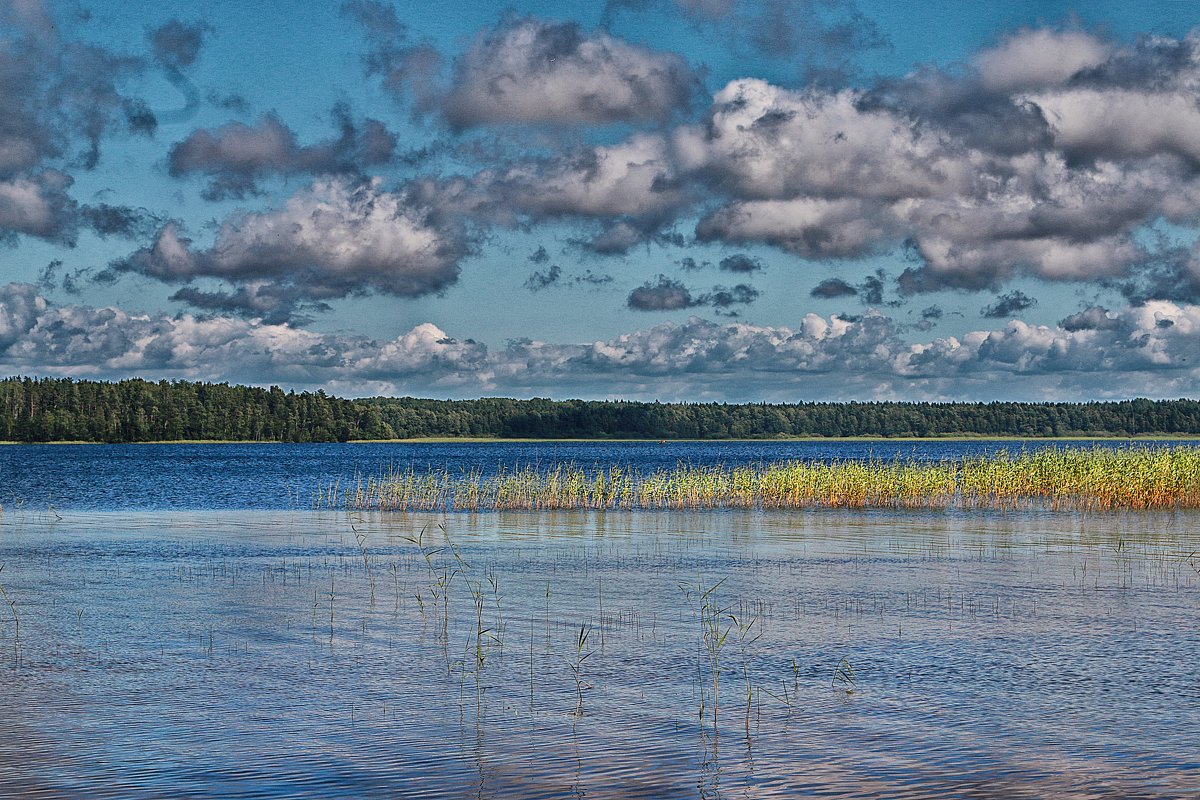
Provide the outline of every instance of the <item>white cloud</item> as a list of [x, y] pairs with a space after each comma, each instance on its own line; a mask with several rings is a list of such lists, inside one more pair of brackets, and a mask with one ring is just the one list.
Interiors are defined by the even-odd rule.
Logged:
[[674, 169], [662, 137], [646, 134], [637, 134], [615, 145], [591, 147], [561, 158], [520, 163], [491, 178], [489, 189], [517, 208], [536, 217], [572, 215], [594, 217], [655, 217], [681, 207], [686, 197], [674, 173]]
[[219, 278], [232, 283], [249, 283], [265, 280], [282, 281], [308, 299], [327, 299], [367, 290], [412, 297], [440, 291], [457, 279], [460, 261], [470, 250], [463, 231], [456, 224], [440, 219], [438, 211], [404, 193], [385, 191], [380, 180], [362, 181], [328, 177], [293, 195], [280, 209], [235, 215], [221, 224], [211, 248], [195, 250], [173, 222], [163, 227], [150, 248], [138, 251], [118, 268], [141, 273], [166, 281], [182, 282], [198, 277]]
[[538, 123], [565, 124], [664, 121], [687, 107], [697, 80], [684, 60], [676, 54], [651, 51], [600, 32], [585, 35], [575, 23], [550, 23], [530, 18], [511, 22], [480, 37], [455, 64], [452, 88], [442, 101], [443, 113], [453, 126], [462, 128], [494, 123]]
[[1183, 396], [1200, 392], [1200, 306], [1158, 301], [1114, 311], [1075, 315], [1052, 327], [1013, 320], [999, 328], [913, 343], [892, 319], [873, 311], [856, 320], [806, 314], [795, 327], [712, 322], [693, 317], [683, 324], [666, 323], [591, 343], [514, 342], [492, 353], [481, 343], [452, 336], [432, 323], [420, 324], [391, 340], [313, 332], [296, 326], [236, 318], [131, 314], [114, 308], [50, 305], [28, 285], [0, 286], [0, 368], [8, 371], [100, 377], [136, 375], [276, 383], [356, 394], [373, 392], [475, 396], [479, 394], [744, 399], [810, 399], [859, 397], [1080, 399], [1092, 396]]
[[984, 86], [991, 91], [1011, 92], [1015, 90], [1041, 88], [1061, 84], [1080, 72], [1101, 65], [1109, 56], [1112, 49], [1109, 44], [1088, 33], [1080, 31], [1058, 31], [1043, 29], [1025, 29], [1005, 39], [995, 47], [980, 52], [974, 60]]

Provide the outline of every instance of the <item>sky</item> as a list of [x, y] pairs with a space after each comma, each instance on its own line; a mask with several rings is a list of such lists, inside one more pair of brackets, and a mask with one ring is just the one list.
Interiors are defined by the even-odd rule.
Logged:
[[150, 4], [0, 0], [0, 375], [229, 381], [358, 396], [591, 398], [703, 402], [1089, 400], [1200, 397], [1200, 26], [1191, 2], [903, 2], [876, 0], [633, 0], [439, 4], [369, 0], [253, 4], [223, 0]]

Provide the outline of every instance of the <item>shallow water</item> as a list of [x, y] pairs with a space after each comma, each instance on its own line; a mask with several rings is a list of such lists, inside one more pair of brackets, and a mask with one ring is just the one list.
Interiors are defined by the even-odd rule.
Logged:
[[[0, 577], [21, 623], [18, 639], [9, 607], [0, 604], [0, 796], [43, 797], [796, 797], [1200, 797], [1200, 514], [606, 513], [352, 516], [306, 512], [97, 513], [8, 510], [0, 520]], [[727, 635], [721, 648], [706, 647], [705, 631]], [[834, 678], [839, 664], [851, 666], [854, 682]]]
[[[853, 441], [583, 442], [387, 443], [327, 444], [221, 444], [41, 445], [0, 446], [0, 506], [9, 509], [108, 510], [282, 510], [311, 508], [318, 491], [334, 485], [350, 486], [358, 476], [383, 474], [390, 468], [400, 469], [496, 472], [496, 468], [533, 465], [543, 469], [566, 463], [584, 466], [632, 466], [643, 472], [674, 467], [677, 463], [726, 466], [798, 459], [822, 460], [879, 458], [929, 460], [953, 459], [1005, 450], [1013, 453], [1050, 447], [1123, 447], [1129, 442], [1083, 439], [1066, 441]], [[1200, 444], [1200, 440], [1174, 440], [1143, 443], [1150, 448]]]

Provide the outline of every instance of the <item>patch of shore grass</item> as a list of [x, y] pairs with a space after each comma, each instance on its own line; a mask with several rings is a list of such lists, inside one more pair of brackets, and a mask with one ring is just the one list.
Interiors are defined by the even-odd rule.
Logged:
[[1200, 447], [1158, 448], [1131, 446], [1122, 448], [1060, 448], [931, 462], [912, 459], [879, 460], [790, 461], [734, 466], [698, 466], [681, 463], [672, 468], [646, 471], [631, 467], [584, 467], [572, 464], [516, 467], [485, 475], [481, 471], [417, 470], [409, 468], [361, 478], [348, 488], [336, 484], [321, 492], [316, 502], [321, 507], [384, 511], [629, 509], [634, 510], [701, 509], [911, 508], [918, 509], [1012, 509], [1035, 508], [1091, 510], [1200, 508]]

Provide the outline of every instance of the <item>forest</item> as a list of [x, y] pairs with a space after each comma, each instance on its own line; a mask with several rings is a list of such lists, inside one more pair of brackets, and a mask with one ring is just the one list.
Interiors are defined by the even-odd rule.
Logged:
[[1085, 436], [1200, 435], [1200, 401], [1192, 399], [1053, 403], [868, 402], [767, 404], [684, 403], [488, 398], [469, 400], [390, 398], [344, 399], [323, 393], [200, 382], [128, 380], [114, 382], [52, 378], [12, 377], [0, 380], [0, 442], [87, 442], [217, 441], [336, 442], [437, 437], [623, 439], [734, 439], [815, 437]]

